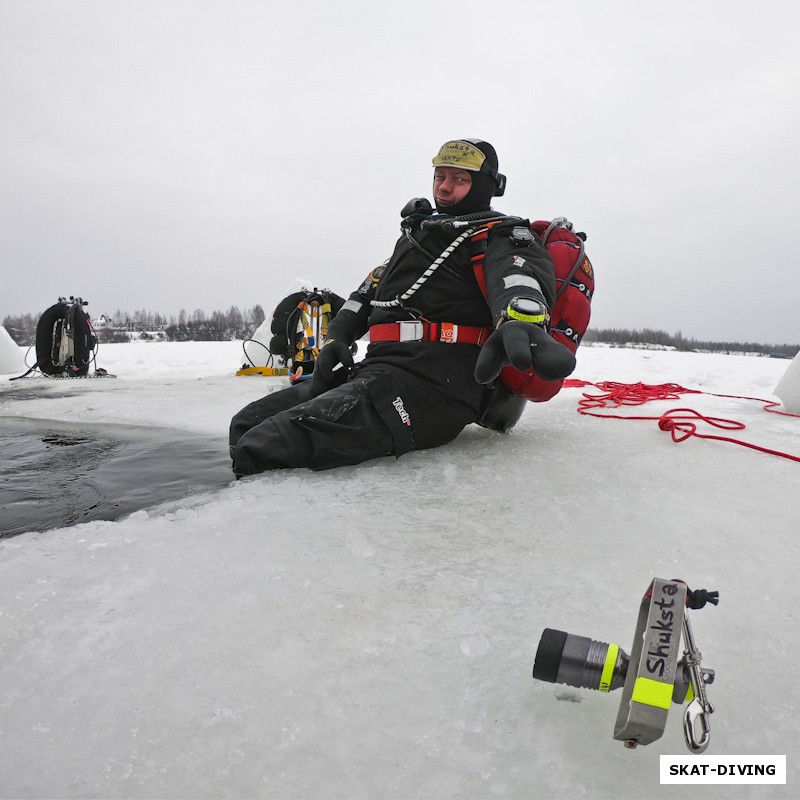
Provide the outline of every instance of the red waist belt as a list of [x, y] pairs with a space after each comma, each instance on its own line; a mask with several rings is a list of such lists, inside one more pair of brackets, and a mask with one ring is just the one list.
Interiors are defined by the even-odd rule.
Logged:
[[492, 333], [493, 329], [474, 326], [460, 325], [449, 323], [417, 320], [373, 325], [369, 330], [370, 342], [438, 341], [449, 343], [461, 343], [477, 345], [483, 345]]

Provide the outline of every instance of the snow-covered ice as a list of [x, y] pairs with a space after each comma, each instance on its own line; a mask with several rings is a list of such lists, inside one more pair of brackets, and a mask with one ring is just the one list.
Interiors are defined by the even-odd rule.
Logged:
[[794, 413], [800, 413], [800, 352], [798, 352], [775, 388], [775, 394], [780, 398], [785, 409]]
[[17, 346], [4, 326], [0, 326], [0, 375], [7, 373], [20, 372], [24, 370], [23, 350]]
[[[529, 405], [516, 430], [505, 437], [473, 426], [447, 447], [327, 472], [287, 471], [259, 476], [111, 522], [98, 522], [0, 540], [0, 797], [636, 798], [796, 797], [800, 728], [797, 693], [799, 463], [727, 443], [693, 438], [678, 445], [652, 421], [600, 420], [575, 413], [583, 390], [570, 388], [545, 405]], [[720, 590], [721, 604], [691, 614], [704, 665], [717, 670], [708, 694], [715, 705], [709, 754], [787, 754], [786, 786], [659, 786], [659, 754], [685, 754], [679, 709], [673, 706], [663, 739], [630, 752], [611, 737], [620, 697], [532, 681], [531, 668], [540, 633], [547, 626], [630, 647], [641, 595], [654, 576], [685, 579], [691, 587]], [[154, 425], [218, 436], [224, 450], [229, 417], [247, 402], [286, 383], [282, 378], [234, 377], [243, 359], [240, 342], [105, 344], [97, 360], [116, 380], [0, 381], [0, 415], [54, 420]], [[673, 383], [707, 392], [770, 398], [788, 363], [774, 359], [583, 347], [575, 377], [590, 381]], [[723, 434], [800, 457], [800, 420], [768, 413], [757, 402], [699, 394], [622, 410], [639, 416], [682, 406], [746, 423], [745, 431]]]

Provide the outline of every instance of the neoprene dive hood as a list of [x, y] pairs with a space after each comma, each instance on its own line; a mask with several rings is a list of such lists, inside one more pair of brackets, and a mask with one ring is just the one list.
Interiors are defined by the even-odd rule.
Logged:
[[472, 173], [472, 185], [468, 194], [456, 204], [443, 208], [437, 207], [438, 212], [456, 216], [489, 210], [492, 197], [498, 197], [504, 194], [506, 183], [506, 177], [500, 173], [497, 155], [493, 146], [486, 141], [470, 138], [449, 141], [444, 144], [432, 161], [434, 167], [455, 167]]

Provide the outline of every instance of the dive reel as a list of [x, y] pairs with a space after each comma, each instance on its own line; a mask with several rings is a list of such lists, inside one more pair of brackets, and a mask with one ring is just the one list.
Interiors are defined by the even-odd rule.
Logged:
[[[689, 702], [684, 712], [683, 727], [687, 748], [695, 754], [704, 753], [710, 741], [710, 716], [715, 709], [707, 698], [706, 686], [714, 681], [714, 670], [701, 667], [701, 654], [696, 645], [689, 620], [689, 609], [700, 609], [708, 602], [718, 604], [718, 592], [702, 590], [691, 591], [683, 581], [656, 579], [652, 581], [641, 603], [630, 656], [616, 644], [600, 642], [548, 628], [544, 630], [539, 643], [533, 668], [533, 677], [539, 680], [608, 692], [622, 687], [623, 692], [614, 730], [614, 739], [623, 741], [628, 748], [649, 744], [663, 736], [670, 704]], [[678, 659], [681, 633], [683, 637], [683, 658]]]

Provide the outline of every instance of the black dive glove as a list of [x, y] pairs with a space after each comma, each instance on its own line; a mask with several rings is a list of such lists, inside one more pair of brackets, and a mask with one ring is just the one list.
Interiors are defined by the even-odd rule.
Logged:
[[482, 384], [489, 383], [497, 377], [503, 367], [511, 365], [522, 371], [534, 368], [538, 376], [547, 381], [555, 381], [567, 377], [576, 367], [576, 358], [567, 348], [550, 337], [543, 327], [531, 323], [514, 320], [509, 320], [501, 325], [489, 338], [482, 349], [475, 366], [475, 379]]
[[354, 366], [354, 359], [350, 346], [343, 341], [328, 339], [320, 350], [315, 363], [312, 377], [313, 383], [320, 386], [325, 390], [333, 388], [346, 382], [350, 372]]

